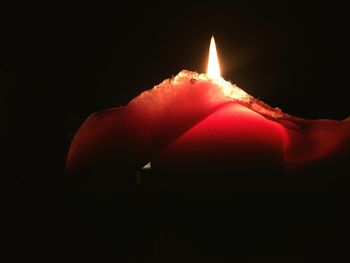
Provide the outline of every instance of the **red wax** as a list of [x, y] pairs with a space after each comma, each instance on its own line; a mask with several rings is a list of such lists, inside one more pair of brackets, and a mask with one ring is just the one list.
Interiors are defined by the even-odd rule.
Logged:
[[86, 120], [73, 139], [67, 158], [67, 173], [82, 173], [93, 169], [97, 170], [109, 167], [132, 169], [139, 169], [148, 162], [152, 161], [152, 166], [161, 168], [175, 166], [184, 168], [203, 167], [222, 167], [242, 170], [253, 168], [257, 168], [281, 171], [296, 169], [313, 163], [324, 162], [330, 159], [350, 160], [350, 118], [343, 121], [321, 120], [306, 120], [285, 114], [278, 109], [274, 109], [252, 97], [236, 86], [221, 79], [209, 79], [206, 75], [183, 71], [178, 75], [143, 93], [124, 107], [95, 113]]
[[283, 152], [285, 143], [287, 139], [285, 131], [281, 125], [268, 119], [244, 106], [235, 102], [231, 102], [226, 104], [184, 133], [167, 147], [160, 152], [152, 162], [152, 167], [157, 168], [164, 168], [168, 167], [184, 169], [191, 169], [191, 167], [201, 167], [206, 170], [212, 167], [216, 170], [219, 168], [225, 170], [230, 169], [241, 172], [245, 170], [249, 171], [253, 168], [256, 170], [270, 170], [281, 171], [284, 165]]

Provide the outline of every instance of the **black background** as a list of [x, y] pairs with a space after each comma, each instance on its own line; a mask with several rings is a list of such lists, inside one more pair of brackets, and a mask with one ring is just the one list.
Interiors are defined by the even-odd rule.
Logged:
[[[75, 237], [75, 241], [62, 247], [63, 243], [69, 243], [63, 234], [68, 230], [74, 232], [75, 225], [70, 221], [63, 194], [63, 179], [64, 163], [70, 140], [84, 119], [92, 112], [125, 104], [139, 93], [184, 69], [205, 72], [210, 36], [215, 35], [224, 78], [237, 84], [252, 95], [291, 114], [307, 118], [322, 118], [343, 119], [350, 114], [347, 104], [347, 86], [337, 84], [336, 63], [337, 50], [336, 21], [336, 1], [232, 1], [228, 3], [180, 2], [163, 3], [115, 3], [111, 5], [92, 3], [77, 4], [9, 5], [1, 9], [0, 76], [1, 156], [2, 166], [1, 170], [2, 218], [4, 222], [1, 235], [3, 256], [31, 258], [50, 257], [64, 258], [86, 256], [96, 245], [85, 245], [86, 237]], [[84, 248], [79, 252], [77, 244]]]

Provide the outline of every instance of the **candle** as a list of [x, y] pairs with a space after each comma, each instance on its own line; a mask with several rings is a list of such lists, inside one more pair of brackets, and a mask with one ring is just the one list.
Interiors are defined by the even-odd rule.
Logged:
[[75, 135], [69, 150], [66, 167], [69, 174], [83, 174], [90, 171], [103, 170], [138, 170], [151, 160], [152, 168], [165, 171], [181, 169], [199, 170], [222, 169], [226, 171], [233, 170], [241, 173], [252, 170], [283, 172], [296, 170], [334, 160], [349, 161], [350, 151], [350, 117], [342, 121], [328, 120], [307, 120], [286, 114], [277, 108], [273, 108], [247, 94], [243, 89], [221, 78], [214, 40], [212, 38], [207, 74], [200, 74], [184, 70], [174, 77], [166, 80], [135, 98], [125, 107], [115, 108], [92, 114], [83, 124]]

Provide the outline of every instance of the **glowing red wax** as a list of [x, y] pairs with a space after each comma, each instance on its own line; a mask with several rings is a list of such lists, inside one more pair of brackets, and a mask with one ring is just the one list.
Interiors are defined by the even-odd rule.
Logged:
[[241, 170], [254, 168], [259, 169], [269, 168], [275, 170], [281, 171], [284, 165], [283, 154], [284, 146], [287, 138], [283, 127], [279, 124], [266, 118], [250, 109], [235, 102], [231, 102], [224, 105], [212, 114], [192, 127], [159, 153], [152, 162], [152, 167], [157, 168], [157, 166], [168, 167], [175, 167], [183, 169], [191, 169], [191, 167], [202, 167], [206, 169], [213, 167], [216, 171], [218, 168], [227, 169], [231, 166], [232, 170]]
[[138, 170], [150, 160], [155, 168], [175, 166], [186, 168], [207, 165], [205, 166], [247, 169], [251, 167], [280, 171], [298, 168], [311, 163], [323, 162], [333, 158], [350, 159], [350, 118], [343, 121], [321, 120], [305, 120], [282, 113], [279, 109], [274, 109], [255, 99], [236, 86], [222, 79], [218, 80], [210, 79], [206, 75], [183, 71], [175, 77], [164, 82], [134, 99], [126, 106], [93, 114], [83, 124], [73, 139], [67, 158], [67, 173], [81, 173], [91, 170], [115, 167], [116, 171], [121, 168]]

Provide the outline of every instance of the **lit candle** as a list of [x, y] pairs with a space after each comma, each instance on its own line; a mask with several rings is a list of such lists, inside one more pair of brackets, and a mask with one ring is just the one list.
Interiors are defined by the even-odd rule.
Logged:
[[152, 168], [161, 170], [176, 169], [222, 169], [243, 172], [250, 169], [282, 172], [294, 170], [335, 159], [349, 161], [350, 151], [350, 118], [342, 121], [328, 120], [308, 120], [291, 116], [282, 112], [277, 108], [273, 108], [254, 98], [238, 87], [226, 81], [221, 77], [214, 39], [212, 38], [210, 48], [207, 75], [183, 70], [176, 76], [161, 83], [150, 90], [143, 92], [124, 107], [107, 110], [93, 114], [85, 121], [74, 137], [67, 158], [67, 173], [80, 174], [94, 170], [106, 170], [111, 171], [120, 169], [133, 170], [139, 169], [151, 161]]

